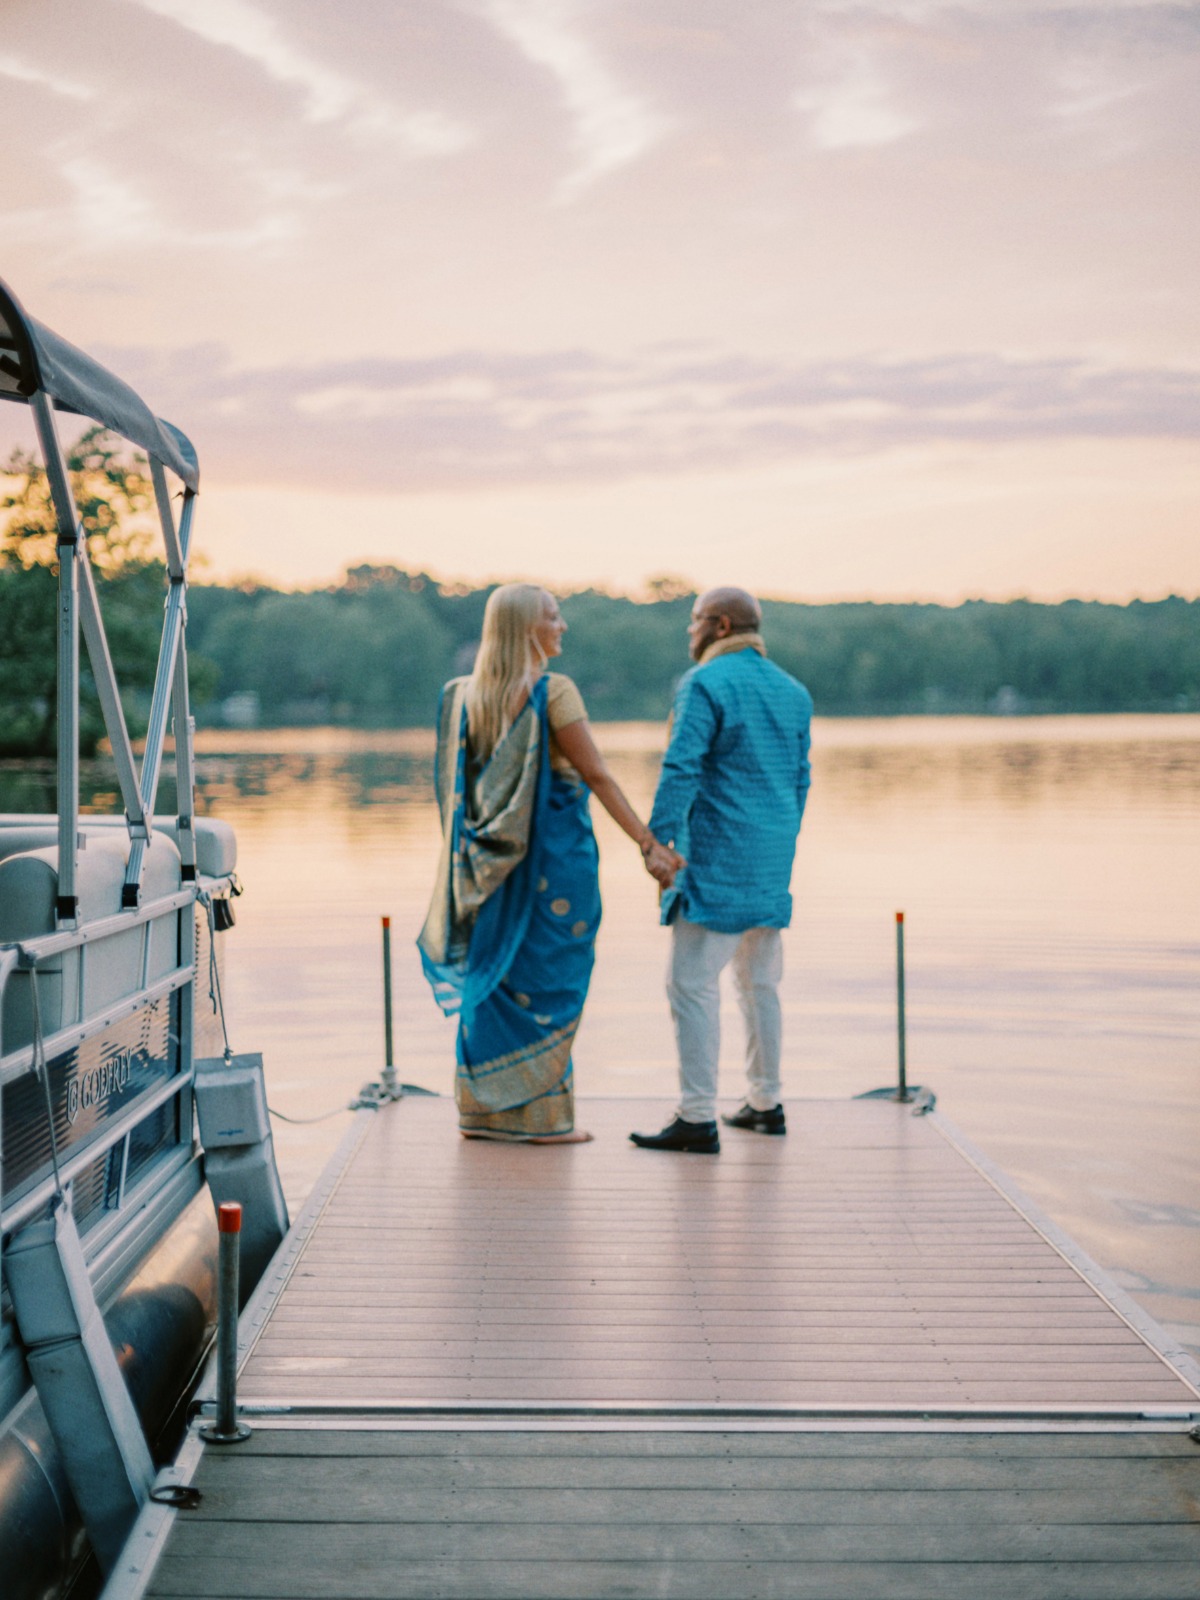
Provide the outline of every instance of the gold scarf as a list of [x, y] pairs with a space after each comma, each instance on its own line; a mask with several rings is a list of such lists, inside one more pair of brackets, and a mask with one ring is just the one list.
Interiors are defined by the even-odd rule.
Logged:
[[[459, 757], [466, 744], [465, 694], [468, 680], [464, 678], [449, 683], [443, 696], [436, 760], [437, 789], [443, 824], [443, 842], [430, 910], [417, 944], [437, 964], [464, 959], [478, 910], [522, 861], [529, 847], [541, 756], [542, 720], [528, 702], [474, 778], [468, 773], [465, 793], [456, 787]], [[459, 837], [455, 839], [455, 816], [459, 816]]]
[[714, 641], [706, 647], [697, 665], [703, 666], [711, 660], [723, 655], [735, 653], [748, 649], [752, 649], [762, 656], [767, 657], [767, 650], [761, 635], [756, 632], [744, 632], [732, 634]]

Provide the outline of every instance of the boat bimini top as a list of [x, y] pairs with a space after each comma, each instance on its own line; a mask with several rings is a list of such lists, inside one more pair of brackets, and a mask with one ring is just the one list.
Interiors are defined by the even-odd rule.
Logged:
[[170, 423], [154, 416], [135, 390], [92, 358], [25, 313], [11, 291], [0, 280], [0, 398], [29, 403], [39, 391], [50, 398], [57, 409], [89, 417], [136, 445], [171, 471], [194, 493], [200, 487], [197, 456], [188, 438]]

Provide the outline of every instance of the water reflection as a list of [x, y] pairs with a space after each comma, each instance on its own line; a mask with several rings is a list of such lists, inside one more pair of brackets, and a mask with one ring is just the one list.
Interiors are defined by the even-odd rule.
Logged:
[[[813, 765], [822, 785], [853, 794], [856, 805], [891, 804], [899, 794], [910, 796], [950, 789], [975, 802], [990, 796], [1006, 807], [1035, 805], [1049, 792], [1069, 791], [1074, 804], [1090, 793], [1122, 793], [1141, 802], [1150, 790], [1153, 806], [1195, 806], [1200, 796], [1200, 717], [1047, 718], [1000, 721], [967, 718], [816, 721]], [[298, 791], [315, 785], [324, 796], [335, 790], [345, 804], [366, 805], [431, 800], [432, 735], [423, 730], [365, 733], [339, 729], [249, 731], [207, 730], [198, 735], [197, 786], [202, 810], [215, 810], [226, 797], [270, 800], [285, 788], [294, 802], [302, 799]], [[0, 810], [19, 812], [54, 809], [55, 771], [52, 761], [0, 762]], [[652, 787], [664, 736], [659, 724], [599, 725], [606, 752]], [[85, 810], [120, 809], [112, 761], [102, 759], [81, 764], [81, 802]], [[160, 810], [174, 808], [173, 767], [168, 753], [160, 793]]]

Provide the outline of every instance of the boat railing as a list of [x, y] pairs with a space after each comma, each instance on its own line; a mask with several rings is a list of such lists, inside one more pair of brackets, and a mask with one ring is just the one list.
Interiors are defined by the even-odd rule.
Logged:
[[[0, 1096], [11, 1125], [19, 1081], [26, 1080], [27, 1120], [19, 1140], [13, 1127], [0, 1147], [0, 1235], [11, 1234], [85, 1173], [104, 1191], [77, 1208], [98, 1226], [107, 1214], [122, 1212], [134, 1183], [149, 1174], [137, 1161], [137, 1132], [155, 1112], [177, 1100], [170, 1137], [156, 1141], [163, 1159], [189, 1160], [192, 1153], [190, 1094], [194, 1079], [195, 985], [203, 979], [204, 963], [216, 959], [206, 915], [195, 918], [196, 897], [228, 893], [230, 879], [201, 881], [132, 908], [78, 926], [0, 948]], [[150, 1156], [150, 1141], [142, 1136], [142, 1155]]]

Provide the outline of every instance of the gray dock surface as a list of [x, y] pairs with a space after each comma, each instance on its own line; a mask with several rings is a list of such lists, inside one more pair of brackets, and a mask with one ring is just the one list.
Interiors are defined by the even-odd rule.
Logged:
[[1071, 1249], [1032, 1222], [940, 1121], [886, 1101], [793, 1103], [786, 1140], [725, 1131], [719, 1158], [637, 1151], [625, 1138], [631, 1127], [655, 1127], [662, 1108], [646, 1102], [583, 1101], [579, 1119], [598, 1136], [590, 1146], [519, 1147], [460, 1140], [451, 1102], [412, 1098], [366, 1120], [247, 1318], [240, 1395], [256, 1431], [245, 1445], [190, 1451], [185, 1471], [203, 1495], [199, 1508], [138, 1526], [122, 1592], [165, 1596], [362, 1597], [618, 1597], [927, 1597], [1200, 1600], [1200, 1446], [1188, 1434], [1200, 1411], [1187, 1360], [1169, 1359], [1137, 1316]]

